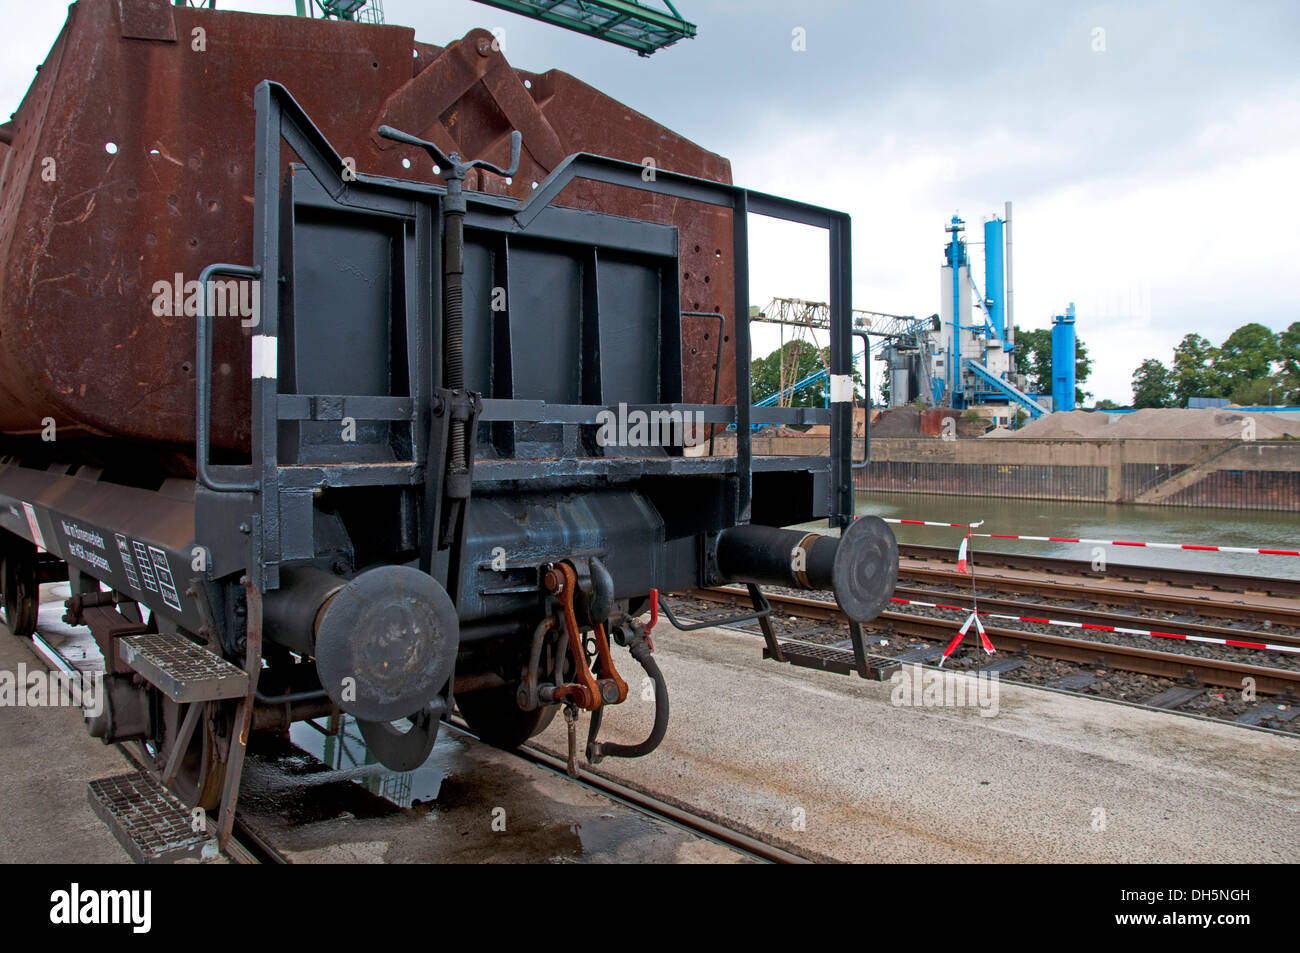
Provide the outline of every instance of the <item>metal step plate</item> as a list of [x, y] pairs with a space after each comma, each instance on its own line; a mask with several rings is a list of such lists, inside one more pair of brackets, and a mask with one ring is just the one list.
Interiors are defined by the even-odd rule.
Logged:
[[193, 821], [189, 809], [148, 774], [137, 771], [91, 781], [88, 785], [88, 799], [95, 813], [105, 822], [121, 845], [137, 863], [169, 863], [188, 858], [211, 859], [218, 856], [216, 838], [209, 833], [193, 831]]
[[[853, 651], [831, 647], [801, 643], [780, 642], [780, 648], [786, 660], [793, 665], [828, 671], [846, 675], [855, 674], [857, 669]], [[896, 659], [867, 655], [868, 679], [883, 681], [889, 678], [901, 666]], [[765, 647], [764, 658], [772, 657]]]
[[119, 638], [121, 659], [131, 668], [174, 700], [181, 703], [209, 701], [244, 697], [248, 692], [248, 678], [247, 673], [181, 635], [152, 633]]

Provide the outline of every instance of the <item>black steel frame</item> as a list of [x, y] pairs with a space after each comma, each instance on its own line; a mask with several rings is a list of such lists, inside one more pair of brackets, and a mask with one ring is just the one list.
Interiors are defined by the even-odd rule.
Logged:
[[[365, 174], [346, 177], [344, 161], [282, 85], [265, 80], [256, 88], [255, 226], [253, 266], [214, 264], [204, 270], [203, 281], [216, 274], [262, 279], [255, 355], [260, 349], [263, 363], [276, 360], [280, 322], [280, 276], [286, 205], [280, 182], [282, 144], [289, 145], [327, 200], [343, 207], [414, 222], [414, 242], [405, 250], [408, 315], [409, 397], [280, 394], [276, 376], [253, 370], [251, 465], [223, 466], [209, 463], [212, 317], [201, 308], [197, 333], [197, 453], [200, 509], [218, 497], [250, 503], [252, 525], [239, 528], [251, 541], [247, 563], [262, 589], [277, 589], [285, 514], [310, 515], [312, 489], [319, 486], [421, 485], [433, 404], [441, 384], [441, 304], [439, 295], [420, 292], [438, 285], [442, 186]], [[756, 408], [751, 405], [749, 321], [748, 243], [747, 216], [752, 213], [826, 229], [829, 245], [831, 374], [852, 375], [850, 219], [847, 214], [738, 187], [661, 170], [648, 177], [640, 164], [579, 153], [559, 165], [526, 202], [471, 192], [466, 225], [517, 234], [558, 233], [583, 213], [553, 205], [573, 180], [587, 179], [726, 208], [732, 211], [735, 275], [736, 406], [655, 404], [629, 410], [699, 412], [706, 423], [736, 425], [736, 457], [578, 458], [539, 474], [535, 460], [481, 461], [475, 465], [474, 483], [514, 479], [679, 473], [735, 475], [737, 523], [750, 522], [755, 470], [828, 470], [830, 478], [829, 522], [833, 528], [848, 525], [853, 512], [852, 402], [841, 401], [824, 408]], [[345, 464], [281, 467], [277, 431], [284, 420], [338, 420], [344, 418], [411, 422], [412, 459], [383, 467]], [[751, 425], [759, 423], [827, 423], [831, 428], [829, 457], [754, 458]], [[596, 424], [604, 407], [485, 397], [478, 420], [488, 422]]]

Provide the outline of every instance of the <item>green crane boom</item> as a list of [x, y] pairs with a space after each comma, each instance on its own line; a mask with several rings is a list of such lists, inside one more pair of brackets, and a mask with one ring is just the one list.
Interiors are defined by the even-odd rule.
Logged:
[[682, 39], [695, 37], [697, 30], [695, 25], [683, 19], [669, 0], [663, 0], [669, 12], [663, 12], [633, 0], [477, 0], [483, 3], [626, 47], [647, 56]]

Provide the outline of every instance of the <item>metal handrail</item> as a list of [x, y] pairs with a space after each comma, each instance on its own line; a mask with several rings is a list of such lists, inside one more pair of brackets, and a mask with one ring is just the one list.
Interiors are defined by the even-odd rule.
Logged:
[[258, 280], [262, 274], [259, 267], [217, 263], [204, 268], [199, 276], [200, 291], [196, 330], [196, 475], [200, 484], [210, 490], [226, 492], [259, 492], [261, 481], [225, 481], [214, 477], [209, 470], [211, 398], [212, 327], [207, 305], [208, 281], [215, 275]]

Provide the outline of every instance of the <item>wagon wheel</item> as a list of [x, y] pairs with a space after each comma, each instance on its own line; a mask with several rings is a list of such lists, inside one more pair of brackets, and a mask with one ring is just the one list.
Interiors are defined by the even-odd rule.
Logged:
[[39, 586], [37, 582], [35, 559], [10, 547], [0, 558], [0, 589], [4, 593], [2, 601], [5, 625], [13, 635], [23, 638], [30, 638], [36, 630], [39, 607]]
[[[171, 789], [188, 807], [200, 807], [209, 812], [216, 810], [220, 804], [225, 774], [230, 729], [233, 719], [229, 702], [203, 702], [204, 711], [184, 753]], [[161, 695], [162, 705], [163, 737], [154, 758], [155, 766], [160, 775], [164, 771], [188, 708]]]
[[516, 698], [515, 686], [503, 686], [456, 696], [457, 706], [471, 729], [484, 743], [503, 748], [515, 748], [547, 728], [560, 708], [556, 705], [547, 705], [531, 711], [520, 710]]

